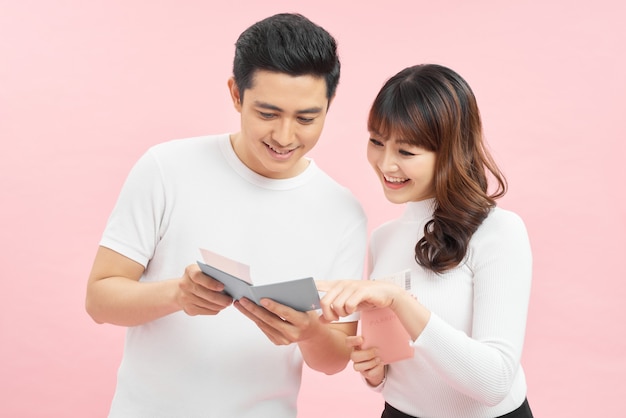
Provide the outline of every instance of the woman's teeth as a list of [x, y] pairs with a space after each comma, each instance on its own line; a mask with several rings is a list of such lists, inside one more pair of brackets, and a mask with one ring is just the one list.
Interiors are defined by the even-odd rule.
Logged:
[[388, 182], [393, 183], [401, 183], [405, 182], [409, 180], [408, 178], [405, 178], [391, 177], [384, 175], [384, 179]]

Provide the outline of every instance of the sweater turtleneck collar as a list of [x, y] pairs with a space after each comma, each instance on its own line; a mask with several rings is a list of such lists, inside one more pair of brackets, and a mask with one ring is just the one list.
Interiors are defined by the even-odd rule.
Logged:
[[431, 198], [423, 200], [414, 202], [408, 202], [405, 210], [403, 216], [404, 220], [408, 221], [419, 222], [425, 220], [423, 219], [431, 218], [433, 213], [436, 206], [436, 202], [435, 198]]

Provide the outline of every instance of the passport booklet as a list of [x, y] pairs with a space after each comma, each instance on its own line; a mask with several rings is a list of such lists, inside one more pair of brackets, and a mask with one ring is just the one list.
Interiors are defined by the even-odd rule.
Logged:
[[203, 261], [196, 261], [203, 273], [224, 284], [224, 292], [236, 300], [245, 297], [259, 305], [262, 298], [268, 298], [302, 312], [320, 309], [320, 297], [313, 278], [309, 277], [263, 285], [253, 285], [249, 266], [205, 249], [200, 249]]

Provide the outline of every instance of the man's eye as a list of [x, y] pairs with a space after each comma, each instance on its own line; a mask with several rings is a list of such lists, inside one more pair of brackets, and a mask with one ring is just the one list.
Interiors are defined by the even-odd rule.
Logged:
[[314, 123], [312, 122], [316, 119], [314, 118], [299, 117], [298, 120], [303, 124], [307, 124]]
[[270, 119], [274, 117], [275, 115], [273, 113], [259, 112], [259, 114], [262, 118], [266, 119]]

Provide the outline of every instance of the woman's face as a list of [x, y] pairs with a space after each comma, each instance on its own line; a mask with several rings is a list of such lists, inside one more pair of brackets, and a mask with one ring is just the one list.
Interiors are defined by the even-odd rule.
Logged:
[[394, 136], [384, 139], [370, 131], [370, 139], [368, 144], [367, 153], [368, 160], [381, 181], [386, 198], [391, 202], [396, 204], [422, 200], [435, 197], [435, 187], [434, 182], [436, 153], [411, 144], [407, 141]]

